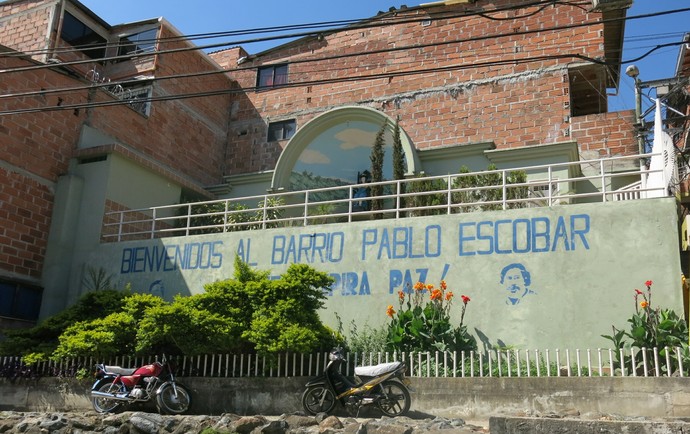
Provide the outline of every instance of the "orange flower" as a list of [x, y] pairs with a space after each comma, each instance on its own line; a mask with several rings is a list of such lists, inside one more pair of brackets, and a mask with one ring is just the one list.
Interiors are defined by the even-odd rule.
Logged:
[[386, 313], [388, 316], [392, 318], [395, 313], [395, 311], [392, 305], [388, 305]]
[[432, 299], [430, 300], [440, 300], [442, 297], [442, 291], [438, 290], [439, 289], [436, 289], [432, 290], [430, 298]]
[[648, 307], [649, 305], [650, 304], [646, 301], [644, 300], [640, 302], [640, 307], [643, 308], [643, 309]]
[[447, 282], [446, 284], [445, 280], [441, 280], [440, 285], [441, 289], [445, 291], [447, 288]]
[[426, 288], [425, 287], [423, 282], [418, 282], [413, 286], [414, 290], [418, 291], [422, 291]]
[[452, 291], [448, 291], [445, 295], [445, 300], [448, 301], [452, 299], [454, 295]]
[[434, 285], [432, 284], [427, 284], [426, 287], [427, 290], [432, 291], [434, 289]]
[[403, 291], [399, 291], [398, 293], [399, 299], [400, 301], [404, 301], [405, 297], [405, 293]]

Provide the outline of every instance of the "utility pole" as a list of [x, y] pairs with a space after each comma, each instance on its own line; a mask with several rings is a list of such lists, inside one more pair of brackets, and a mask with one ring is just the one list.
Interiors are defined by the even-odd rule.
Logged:
[[[637, 131], [638, 151], [639, 155], [645, 154], [644, 123], [642, 116], [642, 106], [641, 81], [639, 78], [639, 70], [635, 65], [631, 65], [626, 68], [625, 74], [634, 79], [635, 101], [635, 110]], [[641, 181], [641, 185], [642, 195], [645, 195], [646, 183], [646, 177], [644, 173], [646, 170], [646, 159], [641, 157], [640, 157], [639, 162]]]

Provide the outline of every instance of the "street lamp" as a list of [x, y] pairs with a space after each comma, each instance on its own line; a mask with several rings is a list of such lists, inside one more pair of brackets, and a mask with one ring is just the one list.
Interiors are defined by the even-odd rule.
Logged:
[[[636, 65], [629, 65], [626, 69], [625, 74], [634, 79], [635, 101], [635, 109], [637, 130], [638, 150], [639, 155], [645, 154], [645, 143], [643, 131], [644, 128], [642, 116], [641, 80], [639, 78], [640, 71]], [[644, 158], [640, 158], [639, 164], [641, 173], [646, 169], [646, 162]], [[646, 188], [646, 179], [641, 174], [641, 188]]]

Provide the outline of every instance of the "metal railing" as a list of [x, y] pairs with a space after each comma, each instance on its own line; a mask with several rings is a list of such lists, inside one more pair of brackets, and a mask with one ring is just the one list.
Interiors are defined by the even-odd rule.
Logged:
[[[658, 193], [659, 188], [643, 188], [639, 183], [630, 189], [618, 190], [610, 188], [618, 179], [645, 176], [653, 171], [641, 172], [637, 165], [640, 158], [649, 158], [652, 154], [644, 154], [555, 164], [454, 174], [296, 191], [284, 191], [255, 196], [109, 212], [105, 214], [101, 238], [105, 242], [192, 235], [206, 233], [264, 229], [268, 228], [349, 222], [365, 219], [414, 217], [468, 212], [562, 205], [572, 203], [595, 202], [642, 199], [650, 192]], [[540, 181], [527, 181], [525, 176], [516, 181], [520, 173], [537, 175]], [[583, 181], [595, 185], [597, 190], [577, 188]], [[609, 169], [616, 164], [634, 168], [614, 172]], [[356, 193], [359, 188], [367, 188], [367, 197], [359, 197]]]
[[[350, 353], [346, 356], [348, 363], [341, 368], [345, 375], [354, 375], [354, 367], [372, 365], [394, 361], [404, 361], [408, 367], [408, 375], [414, 377], [445, 378], [496, 378], [597, 377], [690, 377], [690, 354], [680, 347], [667, 348], [653, 348], [549, 350], [530, 350], [510, 349], [473, 352]], [[320, 375], [328, 362], [328, 352], [310, 354], [299, 354], [295, 353], [277, 354], [271, 357], [252, 354], [221, 354], [172, 357], [177, 368], [177, 375], [189, 377], [299, 377]], [[39, 362], [32, 365], [23, 364], [21, 357], [0, 357], [0, 377], [8, 378], [54, 376], [72, 377], [89, 374], [96, 363], [128, 367], [141, 366], [163, 357], [155, 356], [130, 357], [122, 356], [106, 360], [88, 357]]]

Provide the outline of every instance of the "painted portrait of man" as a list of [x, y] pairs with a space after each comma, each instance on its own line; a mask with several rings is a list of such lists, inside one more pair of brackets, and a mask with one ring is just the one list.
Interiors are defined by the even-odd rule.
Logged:
[[500, 282], [504, 287], [507, 292], [506, 305], [518, 305], [528, 295], [536, 294], [536, 292], [530, 289], [531, 282], [531, 278], [530, 274], [522, 264], [518, 263], [513, 263], [504, 267], [501, 272]]

